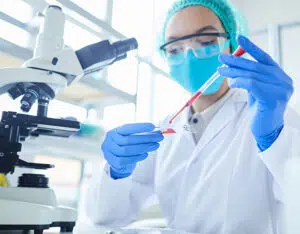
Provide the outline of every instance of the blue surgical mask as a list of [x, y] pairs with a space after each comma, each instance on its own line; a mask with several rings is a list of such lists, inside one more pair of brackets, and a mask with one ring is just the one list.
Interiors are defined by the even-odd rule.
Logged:
[[[218, 59], [219, 54], [204, 58], [198, 58], [195, 56], [193, 51], [189, 50], [187, 55], [183, 54], [174, 55], [179, 57], [180, 56], [185, 56], [184, 61], [180, 64], [174, 64], [174, 60], [172, 63], [169, 63], [170, 69], [170, 73], [171, 77], [185, 89], [191, 93], [195, 93], [216, 71], [221, 64]], [[219, 90], [224, 80], [224, 76], [219, 78], [202, 94], [207, 95], [215, 93]], [[210, 48], [210, 46], [205, 48], [206, 50]], [[176, 59], [175, 57], [171, 59]]]

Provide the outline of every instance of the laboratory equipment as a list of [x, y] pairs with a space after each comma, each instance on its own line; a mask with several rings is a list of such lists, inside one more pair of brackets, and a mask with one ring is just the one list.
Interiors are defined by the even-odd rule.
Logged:
[[[86, 76], [127, 57], [127, 52], [138, 48], [137, 40], [133, 38], [112, 43], [107, 40], [93, 44], [76, 51], [64, 45], [63, 34], [64, 34], [65, 16], [60, 6], [49, 5], [45, 11], [45, 19], [39, 33], [33, 58], [25, 62], [21, 68], [8, 68], [0, 69], [0, 94], [8, 93], [13, 100], [20, 98], [20, 107], [23, 112], [29, 112], [34, 104], [38, 103], [37, 116], [33, 116], [12, 112], [3, 112], [0, 124], [0, 173], [14, 173], [15, 167], [45, 170], [53, 167], [55, 165], [27, 162], [19, 158], [23, 142], [28, 139], [41, 136], [60, 137], [69, 137], [80, 131], [80, 122], [69, 120], [48, 118], [47, 115], [49, 102], [55, 98], [55, 94]], [[26, 231], [33, 230], [38, 234], [51, 227], [60, 227], [62, 231], [72, 231], [78, 215], [74, 209], [58, 206], [54, 191], [48, 187], [48, 178], [39, 174], [23, 174], [19, 179], [18, 187], [0, 188], [0, 230], [22, 230]]]
[[[175, 119], [187, 108], [191, 106], [202, 94], [202, 93], [210, 87], [210, 85], [214, 83], [220, 76], [220, 75], [218, 71], [214, 73], [207, 81], [191, 98], [174, 116], [170, 119], [169, 124], [172, 124]], [[245, 54], [245, 49], [244, 51], [241, 47], [237, 47], [239, 48], [233, 53], [234, 56], [238, 56], [239, 57]]]

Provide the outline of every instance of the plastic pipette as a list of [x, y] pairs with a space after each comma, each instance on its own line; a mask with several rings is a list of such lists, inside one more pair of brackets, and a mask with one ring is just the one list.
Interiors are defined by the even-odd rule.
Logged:
[[[184, 110], [190, 106], [206, 91], [220, 76], [219, 72], [217, 71], [209, 78], [207, 82], [204, 83], [201, 87], [191, 98], [173, 117], [169, 122], [169, 124], [173, 124], [172, 123]], [[235, 56], [236, 56], [240, 57], [246, 53], [246, 51], [239, 46], [233, 54]]]

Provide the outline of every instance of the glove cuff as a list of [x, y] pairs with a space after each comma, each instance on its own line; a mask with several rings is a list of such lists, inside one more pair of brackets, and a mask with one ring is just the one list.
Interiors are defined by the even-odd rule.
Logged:
[[284, 126], [282, 126], [274, 131], [270, 134], [262, 137], [257, 137], [256, 139], [257, 145], [260, 151], [262, 152], [266, 150], [276, 141], [282, 130]]
[[126, 178], [130, 176], [132, 173], [120, 173], [115, 171], [110, 167], [109, 171], [111, 178], [116, 179], [114, 180]]

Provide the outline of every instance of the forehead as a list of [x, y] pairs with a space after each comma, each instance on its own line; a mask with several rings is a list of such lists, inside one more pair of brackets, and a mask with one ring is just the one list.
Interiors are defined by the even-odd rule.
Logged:
[[196, 33], [200, 29], [207, 26], [213, 26], [218, 31], [224, 31], [222, 24], [218, 17], [209, 9], [205, 7], [199, 6], [191, 6], [181, 10], [175, 14], [169, 21], [166, 28], [165, 39], [168, 42], [170, 38], [176, 38]]

